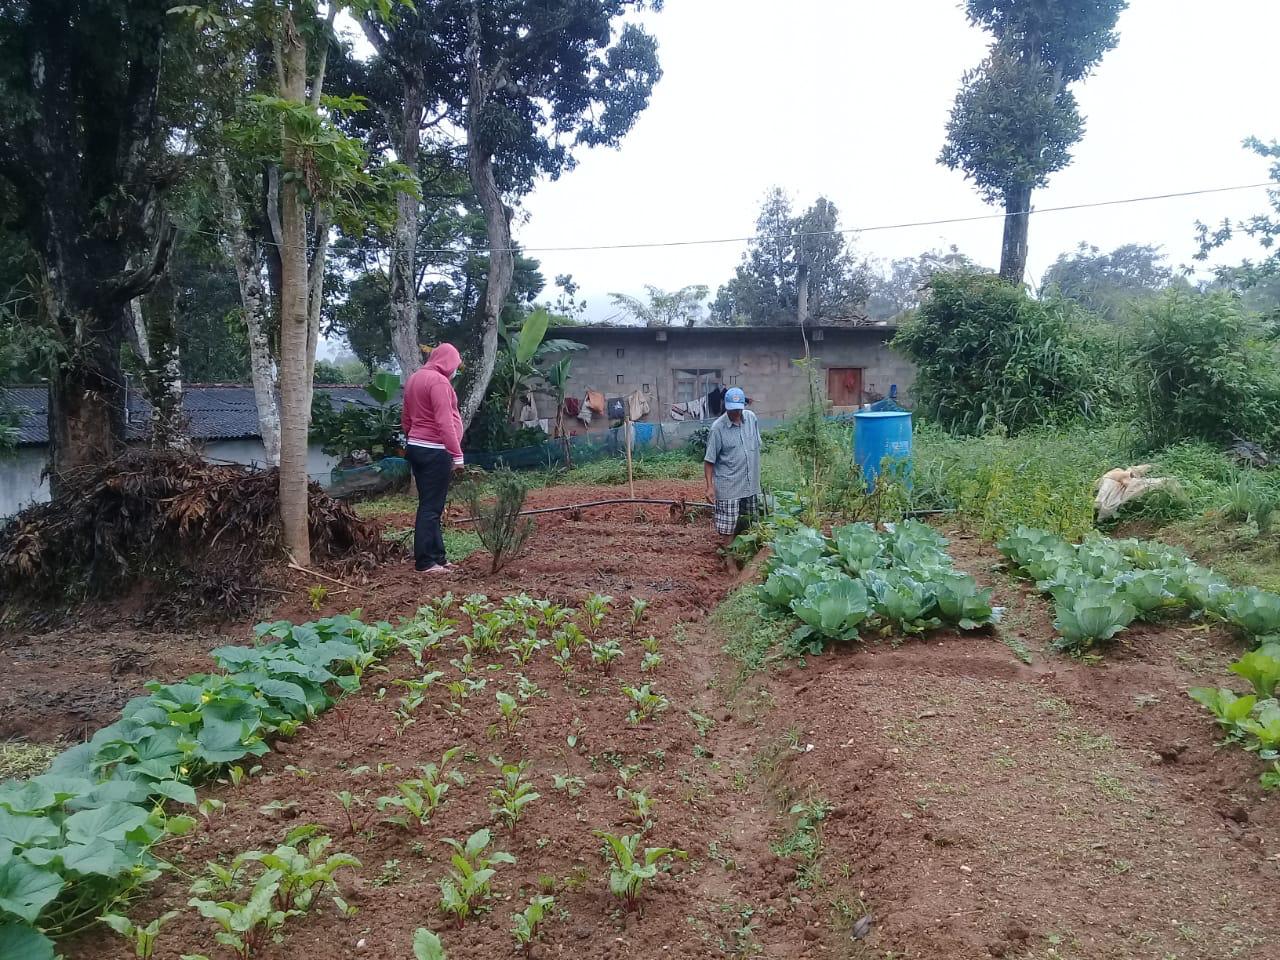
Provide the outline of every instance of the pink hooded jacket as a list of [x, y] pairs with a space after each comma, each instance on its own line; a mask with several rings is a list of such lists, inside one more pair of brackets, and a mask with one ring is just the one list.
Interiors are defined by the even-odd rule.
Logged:
[[457, 349], [448, 343], [442, 343], [432, 351], [426, 364], [410, 376], [404, 388], [402, 412], [402, 429], [411, 444], [447, 450], [456, 464], [463, 464], [461, 444], [463, 430], [456, 393], [451, 384], [451, 379], [461, 365], [461, 358]]

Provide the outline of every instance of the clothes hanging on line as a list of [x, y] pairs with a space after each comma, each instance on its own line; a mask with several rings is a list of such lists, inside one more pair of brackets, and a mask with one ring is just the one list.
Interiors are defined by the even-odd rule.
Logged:
[[523, 423], [529, 421], [535, 421], [539, 419], [537, 407], [532, 393], [526, 393], [522, 399], [522, 404], [518, 419]]
[[711, 417], [718, 417], [725, 411], [724, 404], [724, 399], [727, 392], [726, 388], [722, 386], [718, 386], [710, 391], [705, 398], [706, 405], [706, 413]]
[[588, 390], [585, 397], [585, 403], [595, 415], [604, 415], [606, 412], [606, 402], [604, 394], [600, 391]]
[[652, 410], [648, 399], [640, 390], [632, 392], [626, 399], [627, 411], [628, 418], [633, 421], [643, 420]]
[[606, 417], [610, 420], [621, 420], [626, 419], [626, 398], [618, 397], [607, 398], [606, 405]]
[[564, 401], [564, 413], [571, 418], [577, 418], [580, 411], [581, 403], [579, 399], [575, 397], [566, 397]]
[[673, 405], [671, 409], [671, 418], [678, 421], [707, 419], [707, 397], [701, 397], [696, 400]]

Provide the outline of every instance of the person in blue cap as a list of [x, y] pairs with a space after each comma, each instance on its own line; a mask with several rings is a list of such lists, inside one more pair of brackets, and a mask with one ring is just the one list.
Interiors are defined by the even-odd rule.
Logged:
[[725, 412], [712, 423], [709, 433], [704, 463], [707, 498], [714, 506], [713, 523], [715, 531], [723, 537], [726, 545], [753, 520], [758, 510], [761, 496], [760, 471], [761, 438], [756, 415], [747, 409], [747, 399], [742, 388], [732, 387], [726, 391], [724, 399]]

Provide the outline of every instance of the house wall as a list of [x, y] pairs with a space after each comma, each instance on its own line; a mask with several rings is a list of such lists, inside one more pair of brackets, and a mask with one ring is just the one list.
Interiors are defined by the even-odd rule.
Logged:
[[[568, 328], [554, 332], [555, 336], [576, 339], [589, 347], [573, 355], [569, 396], [581, 396], [588, 389], [600, 390], [608, 397], [625, 396], [639, 389], [650, 399], [652, 414], [646, 419], [670, 422], [669, 410], [675, 395], [675, 371], [688, 369], [720, 369], [725, 385], [742, 387], [752, 402], [751, 409], [764, 419], [780, 419], [796, 414], [808, 400], [808, 377], [803, 368], [794, 362], [805, 354], [798, 327], [793, 331], [760, 330], [668, 330], [666, 343], [656, 339], [660, 330], [578, 331]], [[826, 393], [828, 367], [850, 367], [863, 369], [863, 389], [866, 394], [887, 395], [891, 385], [897, 384], [900, 400], [907, 401], [915, 370], [910, 362], [886, 345], [893, 331], [874, 328], [821, 330], [822, 339], [810, 343], [824, 400]], [[549, 395], [537, 396], [540, 417], [554, 416], [554, 402]], [[599, 418], [592, 423], [592, 431], [609, 426]]]
[[[0, 518], [11, 516], [33, 503], [47, 502], [49, 498], [48, 482], [41, 475], [48, 463], [47, 446], [23, 446], [10, 454], [0, 455]], [[260, 440], [251, 439], [211, 441], [201, 445], [201, 453], [210, 461], [260, 466], [265, 464], [265, 450]], [[327, 488], [330, 484], [330, 472], [338, 460], [321, 452], [317, 444], [308, 448], [308, 476]]]
[[0, 455], [0, 517], [9, 516], [34, 503], [46, 502], [49, 498], [48, 480], [41, 476], [47, 464], [46, 447], [20, 447], [10, 453]]
[[[230, 440], [207, 441], [200, 445], [202, 455], [209, 461], [262, 467], [266, 465], [265, 449], [260, 439], [253, 438]], [[323, 453], [318, 445], [313, 444], [308, 447], [307, 469], [309, 478], [325, 487], [330, 485], [331, 470], [338, 462], [337, 458]]]

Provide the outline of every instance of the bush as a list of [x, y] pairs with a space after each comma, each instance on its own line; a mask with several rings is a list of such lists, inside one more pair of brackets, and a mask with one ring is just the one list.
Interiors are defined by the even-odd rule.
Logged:
[[1094, 484], [1105, 471], [1132, 462], [1125, 429], [1115, 426], [1102, 428], [1079, 425], [1070, 429], [1043, 428], [1026, 431], [1014, 438], [992, 435], [976, 438], [956, 437], [924, 424], [915, 435], [912, 494], [916, 504], [924, 501], [951, 506], [985, 536], [998, 537], [1020, 525], [1040, 527], [1069, 538], [1077, 538], [1093, 528]]
[[475, 525], [475, 531], [482, 545], [491, 554], [491, 572], [497, 572], [510, 559], [519, 553], [534, 530], [533, 521], [520, 516], [525, 501], [527, 486], [514, 472], [504, 468], [493, 472], [487, 484], [473, 482], [466, 487], [466, 495]]
[[1126, 350], [1126, 366], [1131, 371], [1134, 420], [1150, 449], [1157, 449], [1178, 441], [1197, 439], [1220, 444], [1242, 437], [1263, 442], [1277, 435], [1276, 420], [1280, 413], [1280, 370], [1273, 344], [1265, 341], [1259, 323], [1243, 310], [1237, 298], [1225, 293], [1206, 295], [1178, 291], [1139, 307]]
[[919, 412], [951, 431], [974, 434], [1002, 429], [1012, 434], [1033, 426], [1098, 416], [1110, 406], [1106, 344], [1080, 322], [1076, 309], [1065, 303], [1034, 301], [1023, 289], [991, 275], [961, 272], [936, 274], [930, 281], [927, 298], [916, 314], [902, 326], [892, 343], [918, 366], [912, 392]]

